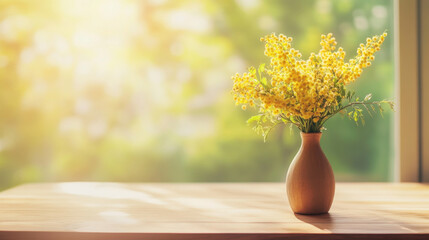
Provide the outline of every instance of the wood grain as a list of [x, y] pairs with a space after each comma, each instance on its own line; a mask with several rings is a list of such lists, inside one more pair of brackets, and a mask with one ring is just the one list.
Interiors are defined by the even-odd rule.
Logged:
[[338, 183], [336, 194], [330, 214], [310, 216], [293, 214], [288, 205], [284, 183], [235, 183], [183, 184], [83, 183], [47, 183], [23, 185], [0, 193], [0, 239], [166, 239], [356, 239], [429, 239], [429, 185], [414, 183]]

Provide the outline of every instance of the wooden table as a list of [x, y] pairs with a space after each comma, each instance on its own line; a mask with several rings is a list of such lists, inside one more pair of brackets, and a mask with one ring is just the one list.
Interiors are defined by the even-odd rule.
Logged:
[[23, 185], [0, 193], [0, 239], [53, 239], [57, 240], [80, 239], [212, 239], [291, 239], [295, 240], [318, 239], [368, 239], [429, 239], [429, 185], [413, 183], [338, 183], [335, 199], [330, 214], [314, 216], [292, 214], [285, 195], [285, 185], [280, 183], [153, 184], [113, 183], [46, 183]]

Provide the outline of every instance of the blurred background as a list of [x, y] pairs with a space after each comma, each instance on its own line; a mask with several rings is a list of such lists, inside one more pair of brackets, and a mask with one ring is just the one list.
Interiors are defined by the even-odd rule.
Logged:
[[[245, 122], [256, 110], [243, 111], [235, 105], [230, 92], [232, 86], [231, 75], [269, 60], [263, 54], [263, 45], [258, 38], [272, 32], [281, 33], [294, 38], [293, 46], [301, 51], [306, 59], [310, 53], [319, 51], [320, 34], [332, 32], [347, 53], [346, 59], [355, 56], [357, 46], [368, 37], [387, 30], [389, 35], [373, 64], [353, 86], [361, 97], [372, 92], [374, 100], [393, 99], [393, 5], [391, 0], [235, 0], [142, 0], [138, 1], [116, 0], [0, 0], [0, 190], [25, 182], [56, 181], [121, 181], [146, 182], [283, 181], [288, 167], [300, 144], [299, 132], [286, 127], [276, 127], [266, 143]], [[359, 126], [345, 117], [337, 116], [329, 121], [322, 138], [322, 146], [333, 167], [337, 181], [392, 181], [393, 155], [393, 113], [387, 111], [383, 116], [367, 117], [366, 126]]]

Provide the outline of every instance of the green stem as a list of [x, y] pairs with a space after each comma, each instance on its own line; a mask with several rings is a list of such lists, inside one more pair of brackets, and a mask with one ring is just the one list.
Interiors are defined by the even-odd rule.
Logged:
[[341, 108], [338, 109], [331, 114], [327, 115], [327, 117], [322, 121], [322, 125], [329, 119], [336, 114], [341, 111], [345, 109], [354, 105], [378, 105], [382, 102], [377, 101], [375, 102], [365, 102], [361, 101], [363, 102], [353, 102], [346, 105]]

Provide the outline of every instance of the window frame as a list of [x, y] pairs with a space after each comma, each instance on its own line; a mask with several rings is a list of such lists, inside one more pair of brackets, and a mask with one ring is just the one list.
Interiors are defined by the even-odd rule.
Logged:
[[421, 182], [429, 182], [429, 94], [427, 94], [429, 91], [429, 47], [427, 43], [429, 43], [429, 0], [419, 0], [418, 8], [419, 10], [419, 43], [420, 49], [419, 53], [420, 65], [420, 87], [421, 111], [420, 115], [421, 123], [421, 153], [420, 157], [421, 161]]
[[395, 124], [394, 128], [395, 136], [395, 150], [394, 179], [398, 182], [416, 182], [429, 181], [429, 108], [429, 97], [422, 94], [429, 91], [429, 47], [425, 46], [424, 42], [429, 42], [429, 1], [417, 0], [395, 0], [394, 6], [395, 16], [395, 89], [396, 102], [397, 110], [395, 114]]

